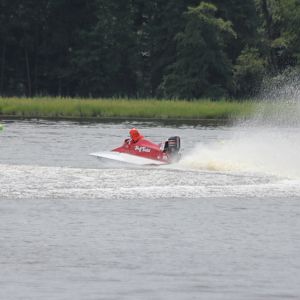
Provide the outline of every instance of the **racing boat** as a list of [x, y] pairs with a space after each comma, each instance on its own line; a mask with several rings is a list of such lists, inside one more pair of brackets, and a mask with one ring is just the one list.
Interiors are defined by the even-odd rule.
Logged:
[[126, 139], [122, 146], [116, 148], [108, 152], [99, 152], [89, 154], [102, 159], [114, 160], [126, 163], [141, 165], [161, 165], [170, 164], [176, 162], [180, 159], [180, 137], [174, 136], [169, 138], [166, 142], [160, 144], [156, 144], [146, 139], [142, 138], [135, 142], [131, 139]]

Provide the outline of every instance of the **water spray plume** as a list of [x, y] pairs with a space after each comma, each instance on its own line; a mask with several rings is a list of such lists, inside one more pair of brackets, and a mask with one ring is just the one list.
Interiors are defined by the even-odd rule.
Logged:
[[[232, 133], [230, 138], [224, 142], [216, 141], [208, 145], [199, 144], [192, 152], [184, 157], [181, 164], [189, 168], [220, 171], [257, 172], [291, 178], [300, 178], [300, 88], [300, 78], [293, 77], [292, 80], [286, 80], [284, 85], [278, 85], [279, 78], [276, 83], [269, 84], [269, 92], [264, 88], [255, 116], [247, 121], [239, 121], [232, 129]], [[280, 82], [283, 83], [282, 77]]]
[[292, 73], [288, 71], [284, 74], [278, 75], [277, 77], [270, 79], [265, 79], [259, 97], [260, 101], [255, 116], [250, 120], [250, 124], [255, 125], [268, 127], [281, 127], [285, 126], [290, 127], [295, 127], [300, 126], [300, 73]]

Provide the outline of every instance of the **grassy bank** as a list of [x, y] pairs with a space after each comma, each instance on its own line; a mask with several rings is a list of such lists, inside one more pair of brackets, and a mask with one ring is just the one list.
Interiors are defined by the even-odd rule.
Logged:
[[193, 101], [150, 100], [152, 99], [142, 100], [118, 99], [99, 99], [95, 100], [85, 99], [57, 98], [50, 98], [42, 97], [33, 99], [25, 98], [0, 98], [0, 116], [6, 116], [30, 118], [80, 118], [84, 119], [93, 118], [101, 120], [103, 118], [143, 118], [166, 119], [227, 119], [241, 116], [244, 117], [250, 115], [254, 108], [253, 102], [239, 102], [225, 101], [215, 102], [207, 100]]

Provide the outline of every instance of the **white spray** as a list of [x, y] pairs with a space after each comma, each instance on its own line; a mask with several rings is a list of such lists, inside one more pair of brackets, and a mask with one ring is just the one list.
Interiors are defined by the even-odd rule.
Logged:
[[208, 145], [199, 144], [187, 155], [182, 160], [180, 164], [185, 167], [199, 169], [221, 171], [230, 171], [259, 172], [293, 178], [300, 178], [300, 92], [294, 79], [291, 84], [287, 84], [280, 89], [271, 88], [272, 92], [267, 96], [272, 98], [272, 101], [262, 101], [254, 117], [250, 120], [240, 122], [233, 128], [231, 139], [224, 141], [216, 141]]

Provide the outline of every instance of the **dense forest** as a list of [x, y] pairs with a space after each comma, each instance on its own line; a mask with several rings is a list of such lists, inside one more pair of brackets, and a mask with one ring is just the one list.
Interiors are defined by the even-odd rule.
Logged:
[[210, 0], [204, 1], [192, 0], [0, 0], [0, 95], [11, 96], [25, 95], [30, 96], [40, 95], [94, 97], [160, 97], [193, 99], [207, 97], [215, 99], [226, 97], [245, 98], [255, 94], [265, 76], [275, 77], [289, 70], [297, 71], [300, 64], [300, 0]]

